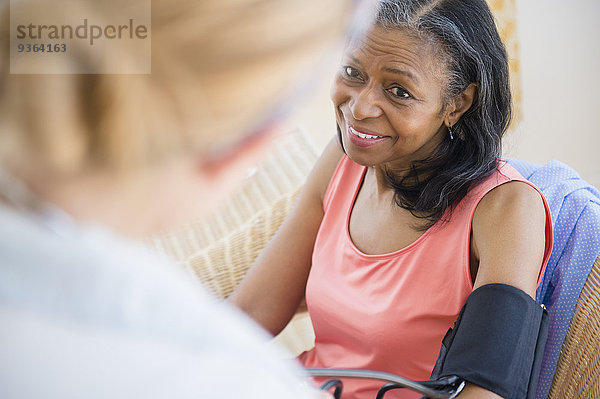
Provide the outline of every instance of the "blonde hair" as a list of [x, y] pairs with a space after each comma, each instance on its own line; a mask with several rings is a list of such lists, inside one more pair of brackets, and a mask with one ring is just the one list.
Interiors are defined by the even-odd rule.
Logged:
[[[262, 112], [275, 104], [292, 84], [297, 73], [310, 65], [328, 42], [340, 33], [350, 1], [338, 0], [229, 0], [152, 0], [151, 38], [152, 72], [148, 75], [73, 74], [55, 75], [9, 75], [9, 34], [8, 7], [0, 11], [0, 44], [4, 50], [0, 59], [0, 161], [9, 159], [21, 164], [27, 163], [50, 172], [67, 173], [85, 168], [100, 168], [123, 171], [144, 167], [184, 151], [207, 152], [218, 140], [233, 140], [258, 121]], [[71, 11], [62, 0], [30, 0], [32, 12], [47, 13], [79, 12], [83, 9], [94, 12], [102, 2], [102, 10], [112, 9], [119, 11], [142, 0], [78, 0], [78, 11]], [[121, 55], [134, 63], [140, 55], [132, 47]], [[86, 63], [91, 60], [80, 57], [69, 61]]]

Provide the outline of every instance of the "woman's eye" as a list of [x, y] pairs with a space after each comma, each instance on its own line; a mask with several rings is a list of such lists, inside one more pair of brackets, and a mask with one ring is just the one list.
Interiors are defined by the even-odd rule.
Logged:
[[410, 96], [410, 94], [405, 90], [400, 87], [393, 87], [387, 90], [395, 97], [402, 98], [409, 98]]
[[360, 78], [360, 73], [358, 70], [354, 68], [349, 66], [346, 66], [342, 68], [345, 76], [356, 79]]

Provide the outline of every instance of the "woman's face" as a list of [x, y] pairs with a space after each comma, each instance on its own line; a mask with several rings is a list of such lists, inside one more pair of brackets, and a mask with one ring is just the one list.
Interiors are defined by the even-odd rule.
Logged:
[[341, 132], [343, 146], [349, 157], [359, 164], [367, 166], [384, 166], [398, 171], [405, 170], [411, 162], [427, 157], [447, 133], [444, 123], [445, 118], [443, 99], [445, 81], [443, 64], [440, 56], [436, 56], [435, 47], [401, 30], [387, 30], [375, 24], [365, 36], [350, 43], [344, 53], [341, 67], [336, 76], [332, 91], [332, 99], [335, 105], [337, 122]]

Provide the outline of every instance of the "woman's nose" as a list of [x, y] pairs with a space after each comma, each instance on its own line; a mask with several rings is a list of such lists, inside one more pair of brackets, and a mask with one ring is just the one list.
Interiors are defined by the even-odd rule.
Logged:
[[361, 120], [371, 118], [375, 118], [381, 115], [382, 111], [379, 105], [376, 91], [374, 87], [366, 86], [356, 91], [350, 100], [349, 107], [353, 117], [357, 120]]

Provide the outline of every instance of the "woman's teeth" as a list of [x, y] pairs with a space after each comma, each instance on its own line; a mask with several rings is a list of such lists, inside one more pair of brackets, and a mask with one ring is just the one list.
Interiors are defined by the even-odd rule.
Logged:
[[382, 136], [370, 135], [359, 132], [355, 130], [351, 127], [349, 127], [350, 132], [355, 135], [361, 138], [366, 139], [372, 139], [381, 138], [385, 136]]

